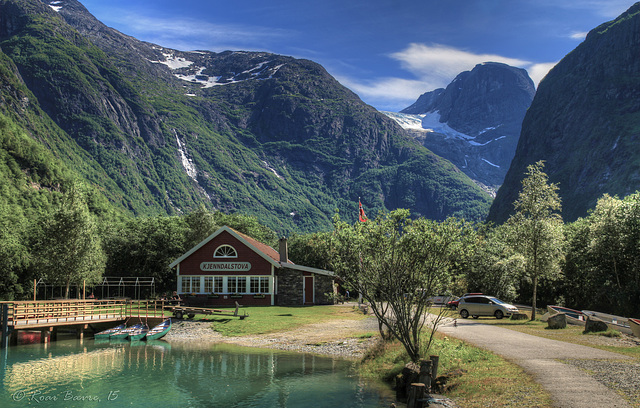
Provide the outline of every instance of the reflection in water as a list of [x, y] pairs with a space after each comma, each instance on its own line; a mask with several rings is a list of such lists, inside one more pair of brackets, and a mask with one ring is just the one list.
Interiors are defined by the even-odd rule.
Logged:
[[47, 346], [39, 345], [13, 347], [3, 353], [0, 377], [2, 384], [0, 391], [0, 406], [15, 406], [36, 405], [46, 402], [48, 407], [88, 407], [128, 405], [138, 407], [277, 407], [281, 408], [324, 407], [388, 407], [392, 400], [386, 389], [375, 387], [354, 375], [353, 362], [311, 355], [239, 347], [221, 344], [198, 347], [170, 344], [163, 341], [123, 343], [85, 341], [83, 346], [74, 341], [58, 341]]

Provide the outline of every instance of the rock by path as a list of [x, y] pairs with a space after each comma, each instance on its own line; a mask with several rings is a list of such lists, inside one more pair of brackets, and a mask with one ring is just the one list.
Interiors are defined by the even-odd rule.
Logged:
[[[601, 364], [623, 364], [633, 360], [626, 356], [594, 348], [543, 338], [473, 321], [457, 319], [457, 327], [451, 322], [441, 326], [440, 332], [449, 336], [464, 340], [474, 345], [491, 351], [520, 366], [550, 393], [556, 406], [562, 408], [607, 407], [632, 407], [629, 403], [601, 381], [580, 368], [590, 367], [589, 362]], [[629, 369], [636, 370], [637, 386], [640, 387], [640, 369], [631, 365]], [[581, 363], [568, 364], [567, 361], [576, 361]]]

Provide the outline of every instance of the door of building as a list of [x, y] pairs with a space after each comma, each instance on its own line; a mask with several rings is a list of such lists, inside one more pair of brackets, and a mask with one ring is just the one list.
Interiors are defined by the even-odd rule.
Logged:
[[314, 277], [312, 276], [304, 276], [304, 304], [307, 305], [313, 305], [314, 303]]

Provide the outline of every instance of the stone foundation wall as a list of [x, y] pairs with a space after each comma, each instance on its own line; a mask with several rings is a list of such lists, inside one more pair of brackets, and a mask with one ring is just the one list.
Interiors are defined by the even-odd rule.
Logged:
[[315, 298], [315, 304], [320, 304], [324, 305], [329, 304], [333, 304], [333, 298], [325, 296], [325, 294], [332, 294], [334, 290], [334, 277], [316, 274], [314, 282]]
[[283, 306], [298, 306], [303, 304], [303, 289], [302, 272], [285, 268], [281, 268], [278, 272], [278, 289], [277, 304]]
[[[278, 271], [278, 289], [277, 304], [283, 306], [296, 306], [303, 305], [303, 272], [286, 268], [283, 268]], [[325, 293], [333, 293], [334, 277], [316, 274], [314, 276], [315, 304], [333, 304], [333, 300], [329, 297], [325, 296]]]

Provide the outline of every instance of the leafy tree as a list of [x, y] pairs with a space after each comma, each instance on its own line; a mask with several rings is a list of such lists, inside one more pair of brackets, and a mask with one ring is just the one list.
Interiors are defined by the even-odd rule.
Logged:
[[569, 247], [565, 269], [567, 277], [566, 288], [568, 299], [572, 304], [585, 308], [608, 311], [615, 314], [632, 315], [640, 313], [640, 240], [640, 193], [636, 193], [622, 199], [605, 195], [599, 199], [595, 209], [588, 216], [573, 223], [569, 228]]
[[[422, 218], [415, 220], [409, 219], [409, 210], [397, 210], [385, 215], [380, 215], [375, 220], [349, 225], [335, 218], [335, 228], [332, 238], [331, 258], [333, 270], [349, 285], [361, 294], [370, 304], [373, 312], [378, 320], [381, 333], [386, 329], [390, 335], [400, 341], [413, 361], [418, 361], [424, 351], [420, 334], [426, 322], [429, 303], [427, 299], [448, 287], [450, 276], [449, 272], [463, 248], [463, 236], [470, 230], [465, 223], [452, 219], [440, 223]], [[431, 336], [424, 347], [428, 350], [441, 315], [432, 322]]]
[[180, 217], [159, 217], [133, 218], [121, 223], [109, 225], [105, 233], [107, 237], [105, 245], [108, 256], [106, 275], [117, 277], [154, 277], [157, 291], [167, 291], [174, 290], [176, 283], [175, 273], [169, 267], [170, 263], [181, 256], [190, 248], [185, 241], [189, 231]]
[[478, 233], [474, 248], [469, 248], [471, 255], [465, 272], [467, 288], [466, 292], [474, 292], [489, 293], [503, 300], [512, 301], [516, 299], [519, 288], [519, 277], [523, 275], [524, 261], [522, 255], [515, 252], [508, 243], [508, 226], [503, 225], [492, 228], [484, 228]]
[[29, 252], [25, 241], [26, 235], [25, 220], [20, 210], [16, 206], [10, 207], [5, 203], [0, 200], [0, 299], [11, 300], [18, 298], [23, 292], [23, 288], [20, 282], [20, 275], [24, 274], [26, 268], [29, 262]]
[[522, 181], [523, 187], [515, 204], [516, 212], [507, 222], [509, 240], [516, 253], [521, 255], [524, 263], [524, 277], [530, 280], [533, 288], [532, 299], [532, 314], [531, 319], [535, 321], [538, 283], [541, 278], [554, 278], [560, 275], [560, 262], [563, 256], [564, 237], [563, 232], [563, 223], [559, 214], [554, 211], [561, 211], [561, 202], [557, 193], [558, 187], [554, 184], [549, 184], [547, 175], [543, 172], [544, 162], [540, 161], [527, 167], [527, 177]]
[[70, 284], [74, 283], [79, 285], [84, 281], [88, 284], [97, 283], [102, 275], [106, 260], [95, 222], [87, 207], [81, 185], [75, 183], [64, 193], [64, 197], [51, 214], [45, 214], [39, 221], [41, 234], [36, 239], [36, 244], [33, 249], [37, 272], [50, 283], [65, 285], [65, 297], [69, 297]]

